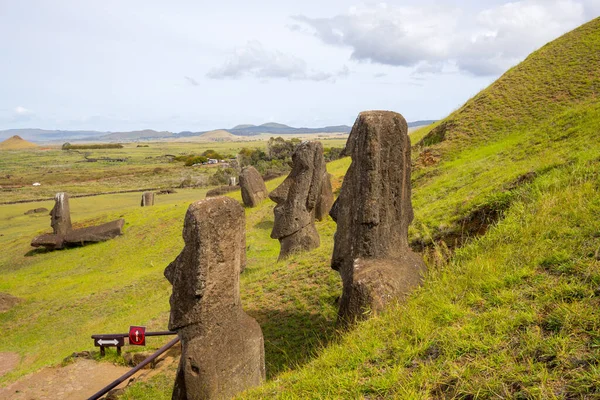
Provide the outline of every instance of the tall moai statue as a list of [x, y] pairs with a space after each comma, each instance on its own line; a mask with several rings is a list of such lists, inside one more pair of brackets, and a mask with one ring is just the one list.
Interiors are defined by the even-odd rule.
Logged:
[[280, 240], [280, 247], [279, 260], [283, 259], [295, 252], [312, 250], [320, 246], [320, 239], [314, 223], [315, 219], [315, 209], [320, 199], [323, 178], [326, 173], [326, 167], [323, 155], [323, 147], [320, 142], [312, 141], [306, 141], [297, 146], [292, 156], [292, 170], [283, 183], [270, 193], [269, 197], [277, 204], [274, 209], [274, 224], [271, 234], [271, 238]]
[[369, 111], [360, 113], [349, 136], [344, 153], [351, 156], [352, 162], [344, 178], [341, 191], [330, 212], [331, 217], [337, 222], [331, 266], [341, 274], [343, 289], [337, 321], [343, 326], [380, 311], [391, 301], [400, 299], [421, 283], [426, 267], [420, 256], [411, 251], [408, 242], [408, 227], [413, 218], [410, 172], [411, 162], [410, 152], [411, 148], [405, 119], [400, 114], [388, 111]]
[[55, 204], [50, 213], [51, 219], [51, 226], [55, 235], [65, 236], [69, 232], [72, 230], [72, 225], [70, 215], [70, 211], [69, 198], [68, 193], [60, 192], [55, 195]]
[[164, 275], [174, 287], [170, 301], [171, 307], [169, 329], [177, 331], [182, 343], [182, 352], [172, 398], [181, 400], [208, 399], [228, 399], [248, 388], [261, 384], [265, 378], [264, 344], [262, 331], [257, 322], [243, 311], [240, 299], [239, 275], [245, 264], [245, 219], [243, 207], [236, 201], [227, 197], [214, 197], [193, 203], [189, 207], [184, 221], [183, 236], [185, 245], [181, 253], [165, 268]]
[[144, 192], [142, 196], [141, 202], [141, 206], [144, 207], [153, 206], [154, 204], [154, 192]]
[[325, 170], [322, 180], [320, 197], [315, 209], [315, 217], [318, 221], [322, 221], [329, 213], [332, 207], [334, 200], [332, 185], [331, 180], [331, 175]]
[[265, 183], [259, 172], [252, 166], [247, 166], [242, 169], [239, 177], [242, 199], [245, 206], [250, 207], [255, 207], [267, 197], [268, 193]]

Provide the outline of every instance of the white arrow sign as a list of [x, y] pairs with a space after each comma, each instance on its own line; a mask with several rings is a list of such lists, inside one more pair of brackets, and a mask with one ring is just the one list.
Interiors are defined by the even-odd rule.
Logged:
[[107, 344], [111, 344], [114, 346], [115, 346], [120, 342], [116, 339], [110, 340], [108, 340], [101, 339], [97, 341], [99, 345], [103, 346]]

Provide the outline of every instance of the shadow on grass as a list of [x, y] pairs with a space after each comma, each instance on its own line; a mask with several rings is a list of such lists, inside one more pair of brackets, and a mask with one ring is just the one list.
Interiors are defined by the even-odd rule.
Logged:
[[33, 249], [27, 252], [24, 256], [27, 257], [31, 257], [40, 254], [44, 254], [53, 251], [55, 251], [43, 247], [39, 248]]
[[265, 345], [265, 355], [267, 378], [272, 379], [280, 373], [290, 369], [295, 369], [316, 357], [322, 347], [326, 346], [335, 337], [335, 315], [328, 317], [327, 315], [302, 311], [276, 310], [248, 310], [248, 314], [257, 319], [262, 329]]
[[274, 223], [272, 220], [268, 220], [266, 221], [262, 221], [254, 225], [254, 228], [268, 230], [266, 229], [271, 230], [273, 227]]

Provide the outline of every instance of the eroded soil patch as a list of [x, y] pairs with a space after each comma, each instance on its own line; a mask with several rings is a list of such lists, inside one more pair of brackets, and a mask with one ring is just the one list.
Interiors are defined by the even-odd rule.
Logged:
[[10, 352], [2, 352], [0, 355], [0, 377], [15, 368], [19, 364], [20, 357], [18, 353]]
[[23, 300], [19, 298], [11, 295], [7, 293], [1, 293], [0, 291], [0, 312], [5, 312], [9, 310], [20, 302]]

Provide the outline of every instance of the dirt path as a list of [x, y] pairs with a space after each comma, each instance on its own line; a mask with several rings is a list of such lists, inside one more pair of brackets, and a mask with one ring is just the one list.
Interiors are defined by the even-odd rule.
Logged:
[[[0, 400], [8, 399], [14, 400], [63, 399], [72, 400], [88, 398], [130, 370], [130, 367], [117, 366], [109, 363], [99, 362], [89, 359], [77, 358], [76, 361], [64, 367], [56, 367], [46, 368], [22, 378], [18, 381], [0, 389]], [[156, 360], [156, 369], [144, 369], [135, 374], [131, 379], [138, 381], [145, 381], [158, 373], [169, 373], [174, 375], [181, 352], [180, 345], [176, 345]], [[15, 367], [19, 360], [18, 353], [0, 353], [0, 375]], [[123, 388], [128, 385], [128, 379], [116, 388]], [[4, 363], [8, 369], [2, 373], [1, 369]]]
[[19, 364], [20, 357], [18, 353], [10, 352], [2, 352], [0, 355], [0, 376], [1, 376], [15, 368]]
[[45, 368], [35, 373], [28, 375], [16, 382], [4, 388], [0, 388], [0, 399], [22, 400], [53, 399], [82, 399], [87, 398], [128, 371], [128, 367], [122, 367], [87, 359], [78, 359], [77, 361], [64, 367]]

